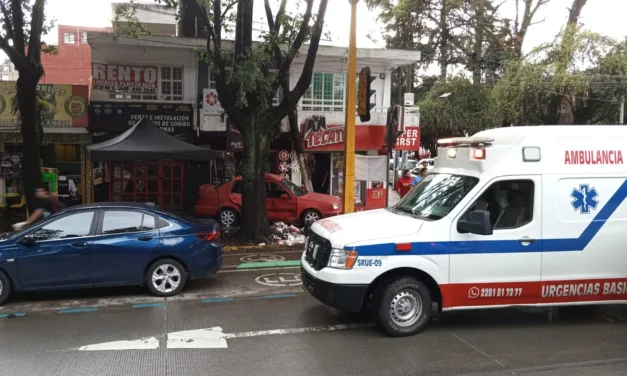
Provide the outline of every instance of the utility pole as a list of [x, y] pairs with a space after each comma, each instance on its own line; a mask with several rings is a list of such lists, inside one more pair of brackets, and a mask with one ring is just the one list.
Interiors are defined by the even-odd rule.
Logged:
[[355, 144], [356, 100], [356, 22], [357, 4], [359, 0], [349, 0], [351, 7], [351, 14], [350, 35], [348, 55], [348, 69], [346, 81], [346, 106], [345, 110], [344, 159], [344, 172], [343, 209], [346, 214], [354, 212], [354, 193], [355, 171]]

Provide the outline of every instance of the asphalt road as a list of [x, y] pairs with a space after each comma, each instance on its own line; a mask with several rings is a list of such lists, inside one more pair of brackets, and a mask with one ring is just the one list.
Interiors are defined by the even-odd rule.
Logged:
[[292, 296], [268, 298], [246, 298], [230, 301], [201, 303], [196, 301], [170, 302], [166, 305], [135, 308], [114, 306], [92, 312], [41, 312], [18, 318], [0, 320], [0, 375], [22, 376], [43, 375], [77, 376], [124, 375], [177, 375], [181, 376], [204, 375], [435, 375], [618, 376], [627, 374], [627, 307], [610, 307], [597, 310], [571, 310], [519, 309], [447, 314], [441, 316], [422, 334], [408, 338], [387, 338], [361, 316], [349, 316], [323, 306], [304, 293]]

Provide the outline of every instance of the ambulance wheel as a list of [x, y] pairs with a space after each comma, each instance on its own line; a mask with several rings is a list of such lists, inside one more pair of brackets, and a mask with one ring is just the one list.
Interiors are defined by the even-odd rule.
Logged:
[[429, 322], [432, 312], [432, 300], [431, 295], [428, 289], [423, 283], [416, 279], [411, 277], [402, 277], [390, 281], [379, 288], [375, 297], [374, 306], [377, 321], [383, 330], [388, 336], [397, 337], [411, 336], [418, 333], [424, 329]]

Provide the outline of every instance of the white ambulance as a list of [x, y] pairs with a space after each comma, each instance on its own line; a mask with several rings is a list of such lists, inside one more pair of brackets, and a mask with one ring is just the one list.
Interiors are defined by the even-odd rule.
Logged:
[[344, 311], [359, 312], [368, 309], [385, 332], [393, 337], [411, 335], [421, 331], [437, 311], [518, 306], [543, 306], [618, 303], [627, 303], [627, 182], [627, 126], [543, 126], [539, 127], [516, 127], [486, 130], [471, 137], [440, 140], [434, 169], [394, 207], [339, 216], [322, 220], [312, 226], [301, 261], [304, 288], [321, 302]]

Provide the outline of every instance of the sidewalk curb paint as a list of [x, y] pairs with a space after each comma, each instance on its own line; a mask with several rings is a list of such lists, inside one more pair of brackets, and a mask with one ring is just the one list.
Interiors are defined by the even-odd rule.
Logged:
[[272, 295], [268, 295], [264, 296], [264, 298], [269, 299], [286, 298], [296, 297], [295, 296], [294, 294], [274, 294]]
[[140, 308], [162, 307], [163, 307], [167, 304], [163, 302], [157, 302], [155, 303], [136, 304], [131, 305], [133, 309]]
[[296, 267], [300, 266], [300, 260], [287, 260], [285, 261], [281, 261], [259, 262], [255, 262], [243, 263], [237, 266], [236, 269], [258, 269], [265, 268], [288, 267]]
[[0, 314], [0, 318], [13, 319], [11, 318], [25, 317], [26, 315], [26, 313], [18, 312], [20, 313], [8, 313]]
[[233, 301], [233, 298], [211, 298], [207, 299], [203, 299], [202, 298], [201, 303], [211, 303], [226, 302]]
[[67, 309], [63, 309], [58, 312], [60, 314], [76, 313], [80, 313], [93, 312], [98, 311], [99, 308], [97, 307], [84, 307], [86, 308]]

